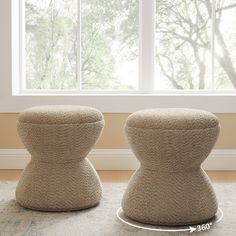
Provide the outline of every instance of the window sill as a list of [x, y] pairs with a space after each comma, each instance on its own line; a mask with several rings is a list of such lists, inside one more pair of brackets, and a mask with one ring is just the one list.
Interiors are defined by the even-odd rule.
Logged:
[[172, 92], [164, 91], [150, 92], [133, 91], [129, 92], [125, 91], [118, 91], [120, 92], [114, 91], [93, 91], [77, 92], [70, 91], [66, 92], [27, 92], [11, 95], [14, 97], [72, 97], [100, 97], [105, 96], [105, 97], [109, 96], [114, 97], [121, 97], [125, 96], [128, 97], [132, 96], [137, 97], [171, 97], [175, 96], [182, 97], [180, 96], [191, 97], [224, 97], [222, 96], [231, 97], [236, 97], [236, 91], [230, 92], [223, 92], [207, 91], [203, 92], [195, 91], [170, 91]]
[[105, 94], [92, 93], [80, 94], [75, 93], [65, 94], [23, 94], [10, 96], [6, 93], [0, 93], [0, 112], [5, 113], [12, 113], [19, 112], [28, 107], [40, 105], [57, 104], [63, 104], [91, 106], [96, 108], [105, 113], [130, 113], [140, 109], [157, 108], [178, 107], [193, 108], [207, 110], [216, 113], [236, 113], [236, 94], [234, 93], [194, 93], [180, 93], [176, 93], [144, 94], [134, 93], [113, 94], [109, 93]]

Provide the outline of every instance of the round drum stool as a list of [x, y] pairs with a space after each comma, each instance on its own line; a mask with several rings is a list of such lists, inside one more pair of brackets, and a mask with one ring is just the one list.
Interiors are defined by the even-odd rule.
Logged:
[[17, 186], [16, 193], [16, 201], [21, 205], [27, 208], [46, 211], [64, 211], [84, 209], [97, 205], [101, 199], [102, 193], [101, 183], [92, 165], [86, 157], [97, 140], [104, 126], [104, 120], [101, 112], [93, 108], [78, 106], [40, 106], [28, 109], [21, 113], [18, 118], [17, 127], [19, 135], [25, 146], [31, 155], [31, 160], [24, 171]]
[[186, 109], [154, 109], [152, 110], [145, 110], [136, 112], [128, 117], [125, 128], [129, 143], [135, 155], [140, 163], [140, 167], [131, 178], [122, 201], [122, 208], [126, 216], [139, 222], [161, 225], [188, 225], [202, 223], [207, 221], [215, 216], [218, 207], [215, 194], [208, 177], [201, 167], [202, 162], [205, 160], [211, 151], [217, 139], [219, 132], [219, 123], [217, 117], [210, 113], [205, 111]]

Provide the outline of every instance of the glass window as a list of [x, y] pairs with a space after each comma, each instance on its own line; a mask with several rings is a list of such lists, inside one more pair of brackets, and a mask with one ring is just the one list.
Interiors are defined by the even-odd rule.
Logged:
[[112, 1], [98, 0], [25, 0], [25, 84], [24, 90], [109, 90], [137, 90], [138, 84], [138, 1], [134, 0]]

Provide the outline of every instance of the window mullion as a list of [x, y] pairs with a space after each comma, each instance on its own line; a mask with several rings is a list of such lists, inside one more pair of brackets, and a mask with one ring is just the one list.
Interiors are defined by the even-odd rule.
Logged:
[[80, 91], [81, 91], [81, 0], [77, 0], [77, 21], [76, 38], [77, 47], [76, 52], [76, 76], [77, 90]]
[[153, 92], [154, 88], [154, 70], [155, 48], [155, 1], [153, 0], [140, 0], [139, 4], [140, 28], [139, 32], [140, 38], [140, 44], [139, 49], [140, 53], [139, 60], [139, 87], [140, 91], [145, 93], [149, 93]]
[[215, 0], [212, 0], [212, 14], [211, 19], [212, 17], [212, 22], [211, 27], [212, 27], [211, 44], [211, 88], [214, 92], [215, 86], [215, 31], [216, 17]]
[[[19, 59], [20, 67], [20, 72], [19, 70], [20, 76], [20, 82], [19, 91], [23, 91], [26, 90], [26, 51], [25, 53], [26, 47], [25, 48], [26, 40], [26, 32], [25, 9], [25, 4], [26, 6], [25, 0], [20, 0], [19, 11], [20, 20], [19, 21], [19, 29], [20, 29], [19, 33], [20, 51], [20, 61]], [[21, 59], [22, 58], [24, 59]]]

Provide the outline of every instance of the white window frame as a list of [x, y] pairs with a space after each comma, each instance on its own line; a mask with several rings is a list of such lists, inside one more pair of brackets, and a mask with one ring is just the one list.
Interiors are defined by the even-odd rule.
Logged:
[[[98, 108], [103, 112], [118, 113], [127, 113], [142, 109], [150, 108], [181, 107], [204, 109], [216, 113], [231, 113], [236, 112], [236, 93], [227, 93], [212, 91], [173, 91], [153, 93], [152, 89], [154, 86], [154, 70], [155, 44], [154, 40], [155, 26], [154, 20], [155, 16], [154, 7], [155, 1], [151, 0], [140, 0], [140, 13], [139, 17], [140, 27], [140, 38], [139, 81], [140, 91], [136, 92], [128, 92], [124, 93], [120, 92], [83, 92], [78, 94], [77, 92], [66, 92], [58, 94], [57, 91], [47, 93], [43, 92], [31, 93], [19, 93], [19, 86], [21, 82], [20, 74], [25, 73], [21, 71], [23, 62], [20, 59], [22, 55], [22, 35], [20, 31], [21, 24], [19, 20], [22, 17], [19, 10], [21, 0], [11, 0], [11, 26], [12, 40], [11, 44], [12, 52], [12, 79], [6, 78], [1, 78], [0, 91], [0, 112], [18, 112], [26, 108], [31, 106], [51, 104], [71, 104], [92, 106]], [[150, 70], [150, 64], [152, 69]], [[142, 78], [146, 78], [144, 81]]]

